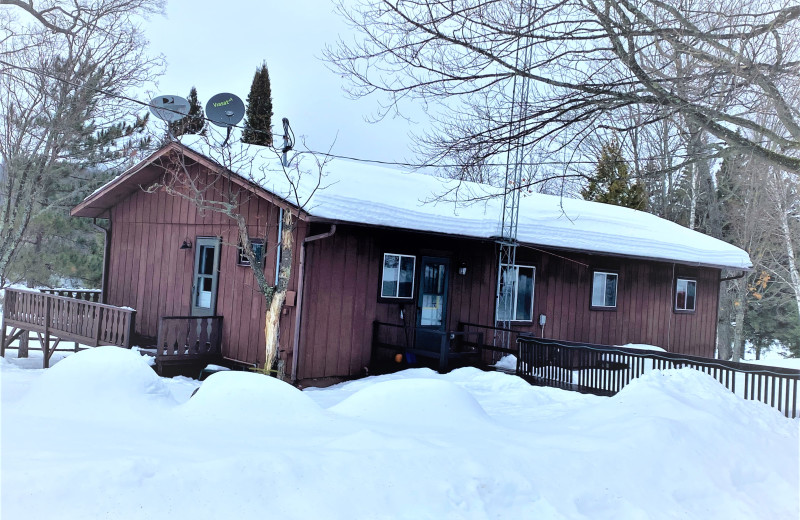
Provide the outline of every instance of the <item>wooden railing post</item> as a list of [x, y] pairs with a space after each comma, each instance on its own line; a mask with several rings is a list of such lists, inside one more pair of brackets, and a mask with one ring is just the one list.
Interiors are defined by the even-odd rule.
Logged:
[[126, 336], [123, 347], [130, 349], [132, 345], [132, 337], [134, 332], [135, 324], [135, 319], [136, 311], [134, 310], [126, 314], [127, 318], [127, 325], [125, 331]]
[[7, 338], [5, 319], [5, 312], [8, 308], [7, 306], [9, 299], [8, 295], [6, 295], [3, 312], [0, 315], [0, 357], [5, 357], [5, 354]]
[[448, 367], [448, 363], [449, 345], [451, 333], [448, 331], [444, 331], [441, 335], [440, 347], [439, 366], [439, 372], [442, 373], [446, 372]]
[[50, 298], [45, 295], [45, 317], [44, 328], [43, 355], [43, 368], [49, 368], [50, 362], [50, 325], [51, 311]]
[[94, 341], [94, 346], [98, 346], [101, 339], [102, 329], [103, 311], [103, 307], [98, 307], [96, 313], [93, 333]]

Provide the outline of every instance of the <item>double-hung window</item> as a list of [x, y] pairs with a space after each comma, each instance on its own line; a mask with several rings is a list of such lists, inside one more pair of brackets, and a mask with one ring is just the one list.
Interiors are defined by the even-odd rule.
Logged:
[[385, 253], [383, 261], [383, 269], [381, 289], [381, 298], [404, 298], [408, 299], [413, 298], [415, 266], [415, 256], [389, 253]]
[[696, 281], [694, 280], [684, 279], [678, 278], [676, 282], [675, 297], [675, 311], [690, 312], [695, 311], [696, 297]]
[[611, 309], [617, 308], [617, 296], [618, 274], [609, 272], [595, 271], [593, 275], [592, 295], [591, 304], [592, 308]]
[[499, 277], [497, 307], [496, 311], [497, 321], [532, 321], [535, 272], [535, 268], [530, 266], [512, 265], [502, 264]]

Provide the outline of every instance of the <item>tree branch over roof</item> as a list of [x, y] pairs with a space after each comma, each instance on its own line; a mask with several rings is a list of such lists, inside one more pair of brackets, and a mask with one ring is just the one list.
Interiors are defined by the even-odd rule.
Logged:
[[[469, 157], [476, 164], [501, 156], [516, 139], [511, 131], [522, 119], [529, 145], [545, 149], [568, 146], [616, 119], [616, 113], [633, 106], [640, 107], [642, 126], [653, 125], [671, 113], [694, 121], [726, 147], [746, 151], [784, 169], [800, 172], [800, 110], [788, 93], [800, 83], [800, 7], [787, 0], [683, 0], [415, 0], [361, 0], [352, 5], [340, 4], [339, 10], [358, 31], [361, 39], [327, 48], [325, 55], [334, 70], [349, 75], [351, 96], [383, 95], [381, 116], [392, 110], [402, 111], [406, 100], [422, 100], [434, 116], [435, 130], [419, 139], [423, 151], [431, 158]], [[512, 113], [511, 86], [515, 77], [524, 77], [533, 83], [526, 113]], [[524, 64], [515, 60], [518, 43], [531, 50], [532, 62]], [[781, 124], [769, 128], [759, 122], [765, 114]]]

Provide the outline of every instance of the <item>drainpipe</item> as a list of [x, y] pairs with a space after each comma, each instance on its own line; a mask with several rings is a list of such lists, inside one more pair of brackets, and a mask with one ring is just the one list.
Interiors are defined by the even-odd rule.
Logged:
[[291, 378], [293, 384], [297, 381], [297, 371], [299, 356], [299, 344], [304, 286], [304, 276], [305, 262], [306, 244], [315, 241], [330, 237], [334, 235], [336, 231], [336, 224], [331, 224], [330, 230], [325, 233], [311, 236], [304, 239], [301, 246], [300, 257], [298, 271], [298, 285], [296, 305], [296, 314], [293, 343], [293, 353], [291, 373]]
[[97, 224], [97, 218], [93, 218], [93, 227], [97, 230], [102, 232], [104, 236], [103, 262], [102, 267], [101, 290], [101, 303], [106, 303], [107, 301], [108, 280], [107, 279], [108, 265], [110, 261], [110, 252], [111, 242], [110, 238], [111, 230], [111, 220], [110, 216], [107, 218], [109, 225], [108, 229]]

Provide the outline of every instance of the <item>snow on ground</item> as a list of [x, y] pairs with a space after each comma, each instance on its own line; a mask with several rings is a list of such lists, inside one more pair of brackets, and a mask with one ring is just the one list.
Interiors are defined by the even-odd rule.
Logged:
[[512, 375], [468, 368], [441, 375], [423, 368], [304, 391], [262, 375], [227, 371], [210, 376], [190, 399], [198, 383], [184, 378], [159, 379], [139, 353], [105, 346], [71, 355], [47, 370], [21, 368], [14, 359], [0, 359], [0, 483], [2, 487], [0, 510], [3, 520], [28, 519], [290, 518], [305, 519], [403, 518], [412, 519], [535, 518], [556, 519], [745, 518], [796, 519], [800, 511], [799, 419], [787, 419], [763, 404], [742, 401], [706, 375], [690, 369], [648, 373], [611, 399], [533, 386]]

